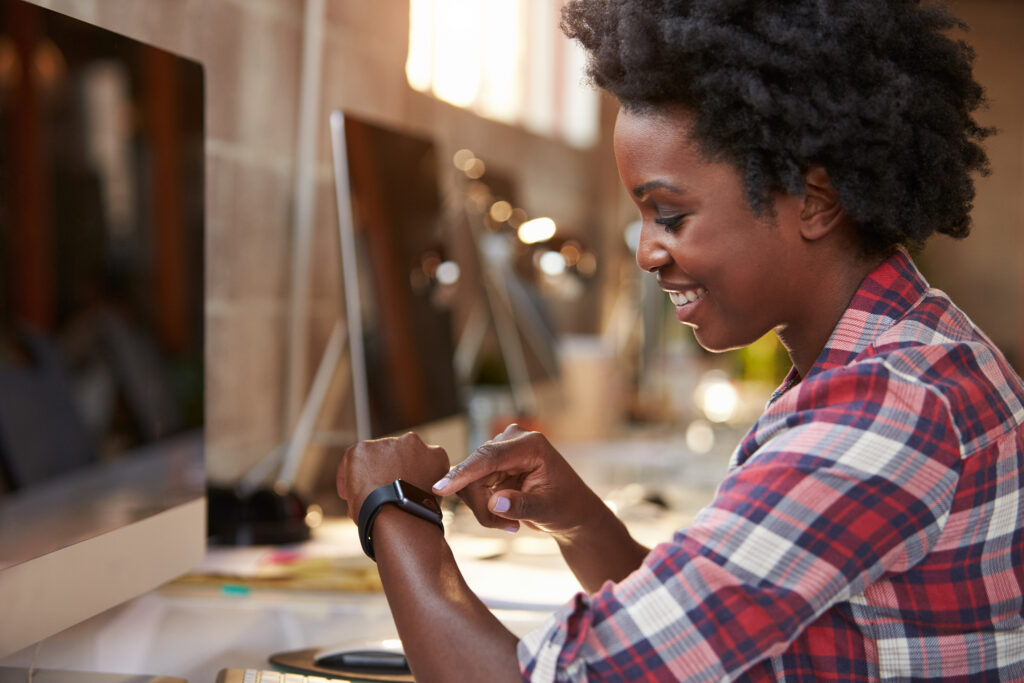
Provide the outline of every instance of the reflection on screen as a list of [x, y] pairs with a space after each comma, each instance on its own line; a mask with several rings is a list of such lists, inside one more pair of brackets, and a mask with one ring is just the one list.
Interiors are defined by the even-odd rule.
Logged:
[[446, 248], [437, 176], [438, 164], [433, 145], [429, 141], [345, 115], [345, 137], [357, 260], [362, 327], [372, 437], [383, 436], [457, 414], [460, 406], [453, 364], [454, 346], [449, 302], [459, 273]]
[[203, 421], [203, 75], [198, 64], [58, 14], [10, 0], [0, 1], [0, 205], [0, 491], [18, 491], [93, 463], [105, 462], [186, 431], [199, 431]]

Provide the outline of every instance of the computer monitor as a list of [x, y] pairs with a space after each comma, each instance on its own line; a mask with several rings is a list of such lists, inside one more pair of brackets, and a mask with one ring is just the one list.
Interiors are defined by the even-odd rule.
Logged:
[[203, 561], [206, 514], [203, 459], [204, 383], [204, 72], [198, 63], [20, 0], [0, 0], [0, 348], [0, 645], [3, 658], [180, 575]]
[[438, 181], [439, 161], [432, 140], [337, 110], [331, 114], [331, 135], [335, 174], [349, 353], [358, 439], [364, 440], [413, 430], [427, 442], [444, 446], [453, 462], [463, 459], [468, 449], [468, 424], [454, 367], [454, 334], [451, 310], [458, 286], [458, 265], [452, 258]]

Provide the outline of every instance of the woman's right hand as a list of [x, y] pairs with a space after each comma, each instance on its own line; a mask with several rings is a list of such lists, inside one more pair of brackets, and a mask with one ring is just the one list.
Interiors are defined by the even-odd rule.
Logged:
[[457, 493], [484, 526], [516, 531], [521, 523], [554, 536], [564, 558], [586, 591], [595, 592], [607, 581], [619, 581], [640, 565], [649, 550], [633, 539], [624, 525], [594, 492], [589, 488], [542, 434], [525, 430], [513, 424], [501, 434], [478, 448], [464, 461], [453, 468], [433, 488], [435, 493], [443, 495]]
[[478, 521], [485, 527], [518, 530], [520, 523], [548, 533], [560, 540], [570, 540], [587, 519], [592, 519], [598, 506], [597, 513], [612, 514], [542, 434], [524, 429], [514, 423], [493, 439], [480, 446], [465, 460], [451, 469], [447, 475], [434, 485], [434, 492], [441, 495], [457, 494], [473, 511]]

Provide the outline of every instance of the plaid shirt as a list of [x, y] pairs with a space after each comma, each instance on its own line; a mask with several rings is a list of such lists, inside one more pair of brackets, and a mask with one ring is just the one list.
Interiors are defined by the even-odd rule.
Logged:
[[1024, 681], [1024, 427], [1024, 385], [993, 345], [943, 293], [930, 289], [902, 250], [864, 280], [812, 370], [801, 380], [793, 371], [734, 454], [726, 477], [711, 504], [689, 526], [652, 550], [640, 568], [618, 584], [608, 583], [594, 595], [581, 594], [519, 643], [522, 675], [528, 680], [769, 681], [877, 680]]

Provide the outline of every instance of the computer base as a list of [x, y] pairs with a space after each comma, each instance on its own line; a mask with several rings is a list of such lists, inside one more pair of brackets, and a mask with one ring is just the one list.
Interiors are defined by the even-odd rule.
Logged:
[[240, 496], [234, 489], [210, 486], [207, 491], [208, 505], [208, 540], [211, 545], [245, 546], [252, 545], [283, 545], [304, 542], [310, 539], [310, 528], [306, 522], [307, 505], [293, 491], [281, 494], [271, 489], [259, 489], [250, 495]]
[[115, 674], [47, 669], [36, 669], [32, 670], [16, 667], [0, 667], [0, 683], [23, 683], [28, 680], [37, 683], [188, 683], [185, 678], [161, 676], [145, 674]]

